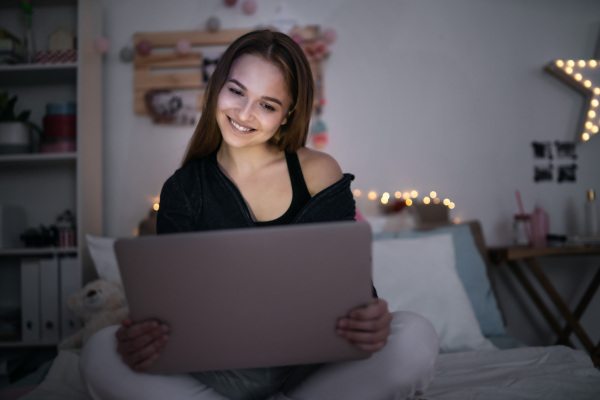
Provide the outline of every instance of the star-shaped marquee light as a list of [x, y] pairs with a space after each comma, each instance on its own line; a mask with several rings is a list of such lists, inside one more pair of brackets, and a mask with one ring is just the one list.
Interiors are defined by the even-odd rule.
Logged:
[[583, 94], [585, 98], [581, 117], [577, 131], [577, 137], [580, 141], [585, 142], [598, 133], [600, 124], [600, 59], [580, 60], [564, 60], [558, 59], [546, 65], [545, 70], [563, 81]]

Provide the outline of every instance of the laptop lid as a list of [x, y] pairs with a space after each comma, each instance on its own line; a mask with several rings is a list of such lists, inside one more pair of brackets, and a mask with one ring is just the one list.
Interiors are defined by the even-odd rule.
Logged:
[[160, 235], [116, 240], [114, 245], [132, 320], [156, 319], [170, 325], [170, 336], [163, 352], [150, 372], [173, 373], [329, 362], [369, 357], [367, 353], [359, 350], [335, 334], [336, 321], [352, 309], [369, 304], [372, 298], [371, 261], [371, 232], [368, 223], [346, 221]]

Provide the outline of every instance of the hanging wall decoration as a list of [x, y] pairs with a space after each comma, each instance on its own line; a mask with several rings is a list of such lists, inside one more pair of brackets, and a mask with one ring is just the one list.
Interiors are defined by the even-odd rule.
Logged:
[[119, 58], [124, 62], [132, 62], [135, 56], [135, 51], [133, 47], [129, 46], [123, 46], [119, 53]]
[[585, 142], [598, 133], [600, 124], [600, 36], [598, 42], [598, 51], [594, 59], [568, 60], [560, 59], [554, 61], [545, 66], [545, 71], [555, 76], [584, 95], [584, 103], [576, 135], [578, 141]]
[[101, 53], [99, 54], [105, 53], [109, 50], [110, 46], [110, 41], [105, 37], [99, 37], [94, 40], [94, 48], [96, 52]]
[[211, 32], [215, 32], [219, 30], [221, 24], [220, 19], [214, 16], [211, 16], [206, 22], [206, 29]]
[[150, 115], [156, 123], [194, 125], [197, 121], [197, 113], [201, 108], [203, 89], [206, 83], [204, 68], [203, 48], [218, 46], [227, 46], [237, 38], [249, 30], [243, 29], [232, 29], [212, 31], [186, 31], [151, 33], [139, 33], [134, 35], [135, 52], [134, 59], [135, 74], [134, 79], [134, 109], [136, 114]]
[[242, 7], [243, 12], [247, 15], [251, 15], [255, 13], [257, 11], [258, 5], [256, 0], [244, 0]]
[[323, 62], [330, 56], [330, 46], [337, 38], [336, 32], [332, 29], [325, 29], [322, 33], [317, 25], [302, 28], [298, 27], [291, 30], [289, 34], [302, 48], [309, 61], [313, 75], [315, 84], [314, 101], [314, 119], [311, 129], [311, 144], [316, 148], [324, 148], [328, 143], [328, 134], [326, 125], [322, 118], [322, 112], [326, 102], [324, 87]]

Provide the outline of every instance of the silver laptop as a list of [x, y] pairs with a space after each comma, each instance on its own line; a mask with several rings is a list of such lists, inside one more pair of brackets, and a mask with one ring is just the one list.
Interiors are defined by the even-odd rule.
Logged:
[[150, 372], [173, 373], [329, 362], [366, 358], [368, 354], [357, 349], [335, 333], [336, 322], [352, 309], [368, 304], [372, 298], [371, 261], [371, 232], [368, 224], [354, 221], [319, 223], [185, 233], [120, 239], [115, 242], [115, 250], [131, 315], [134, 321], [155, 319], [170, 325], [170, 337], [163, 352]]

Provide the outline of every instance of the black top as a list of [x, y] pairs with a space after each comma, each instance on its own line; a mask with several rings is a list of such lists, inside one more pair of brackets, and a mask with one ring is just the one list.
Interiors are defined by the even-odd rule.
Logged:
[[277, 219], [269, 221], [257, 221], [254, 223], [258, 226], [268, 226], [290, 224], [306, 203], [310, 200], [311, 196], [303, 176], [297, 153], [286, 153], [285, 154], [287, 166], [292, 188], [292, 201], [287, 211]]

